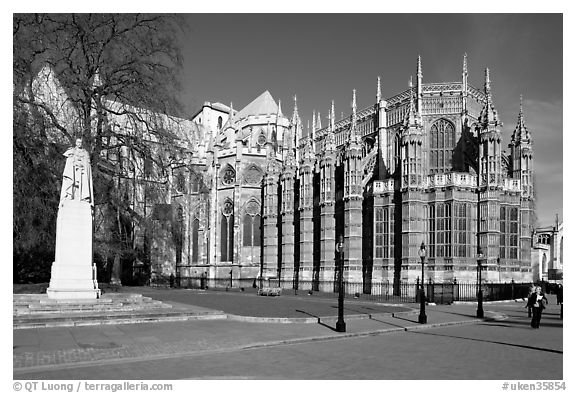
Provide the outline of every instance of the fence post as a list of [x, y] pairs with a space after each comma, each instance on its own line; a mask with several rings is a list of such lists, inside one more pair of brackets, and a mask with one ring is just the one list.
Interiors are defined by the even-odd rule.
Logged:
[[459, 301], [459, 293], [457, 280], [455, 277], [453, 280], [453, 286], [452, 290], [453, 296], [453, 301]]

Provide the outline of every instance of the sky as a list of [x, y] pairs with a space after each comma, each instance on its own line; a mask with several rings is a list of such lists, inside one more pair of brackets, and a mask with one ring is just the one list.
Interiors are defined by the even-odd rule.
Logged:
[[312, 110], [320, 111], [324, 127], [331, 100], [335, 101], [336, 118], [349, 115], [353, 88], [357, 91], [358, 110], [375, 103], [377, 77], [381, 76], [382, 96], [390, 97], [406, 89], [411, 75], [415, 78], [417, 56], [421, 55], [424, 83], [461, 81], [463, 53], [468, 55], [469, 84], [482, 89], [484, 84], [484, 68], [489, 67], [494, 102], [503, 123], [503, 139], [506, 147], [518, 119], [519, 97], [522, 93], [526, 124], [533, 137], [538, 218], [540, 225], [553, 225], [557, 213], [562, 221], [563, 162], [563, 14], [251, 14], [187, 14], [186, 19], [189, 27], [182, 41], [184, 64], [182, 75], [182, 99], [189, 114], [201, 108], [203, 101], [231, 103], [238, 111], [267, 89], [276, 101], [281, 100], [283, 113], [289, 116], [293, 110], [293, 96], [297, 95], [299, 113], [305, 124], [312, 118]]

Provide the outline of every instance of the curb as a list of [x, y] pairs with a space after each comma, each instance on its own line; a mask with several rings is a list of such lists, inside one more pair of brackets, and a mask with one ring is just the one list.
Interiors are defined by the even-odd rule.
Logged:
[[[521, 302], [525, 302], [527, 301], [523, 298], [520, 298], [516, 299], [505, 300], [495, 301], [483, 301], [483, 304], [495, 304], [510, 303], [514, 302], [516, 303]], [[453, 304], [456, 305], [475, 305], [479, 303], [476, 301], [454, 301]]]
[[[300, 323], [308, 324], [333, 322], [337, 320], [337, 316], [314, 317], [308, 318], [297, 318], [275, 317], [260, 317], [246, 316], [231, 314], [226, 314], [227, 319], [236, 321], [254, 323], [277, 323], [281, 324]], [[394, 315], [408, 315], [413, 314], [415, 310], [407, 311], [393, 313], [358, 314], [347, 315], [344, 317], [348, 320], [372, 319], [376, 317], [390, 315], [394, 318]]]
[[223, 348], [202, 350], [180, 353], [160, 354], [147, 356], [120, 358], [48, 365], [25, 367], [20, 367], [13, 370], [14, 375], [38, 371], [79, 368], [80, 367], [88, 367], [92, 365], [102, 365], [118, 363], [129, 363], [154, 360], [168, 359], [179, 357], [189, 357], [217, 353], [222, 353], [253, 349], [268, 348], [278, 346], [302, 344], [316, 342], [322, 342], [363, 337], [369, 337], [401, 332], [411, 332], [441, 327], [466, 325], [470, 325], [485, 322], [493, 321], [502, 316], [498, 314], [493, 317], [475, 320], [444, 322], [411, 326], [382, 329], [362, 332], [335, 334], [323, 336], [316, 336], [263, 342]]

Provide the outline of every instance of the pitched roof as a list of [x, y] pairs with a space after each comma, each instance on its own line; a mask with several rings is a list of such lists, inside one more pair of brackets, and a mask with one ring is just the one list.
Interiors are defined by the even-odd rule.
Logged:
[[264, 115], [271, 114], [275, 115], [278, 111], [278, 107], [268, 90], [264, 92], [234, 116], [235, 119], [239, 119], [247, 117], [251, 115]]

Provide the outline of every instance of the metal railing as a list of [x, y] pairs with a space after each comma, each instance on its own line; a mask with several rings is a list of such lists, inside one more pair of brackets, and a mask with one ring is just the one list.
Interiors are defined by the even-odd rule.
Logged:
[[[175, 279], [176, 287], [196, 289], [255, 292], [262, 287], [278, 287], [282, 289], [282, 293], [288, 295], [304, 295], [329, 298], [338, 298], [338, 289], [336, 281], [313, 281], [248, 278], [209, 278], [200, 276], [198, 277], [181, 277]], [[352, 282], [344, 282], [344, 297], [368, 301], [392, 303], [413, 303], [419, 301], [419, 283], [411, 282], [402, 282], [398, 283], [388, 282], [374, 282], [370, 283]], [[456, 282], [438, 283], [429, 282], [424, 285], [426, 301], [441, 304], [450, 304], [456, 301], [476, 301], [479, 287], [476, 282]], [[490, 283], [482, 282], [483, 300], [488, 301], [510, 300], [527, 297], [532, 283]]]

